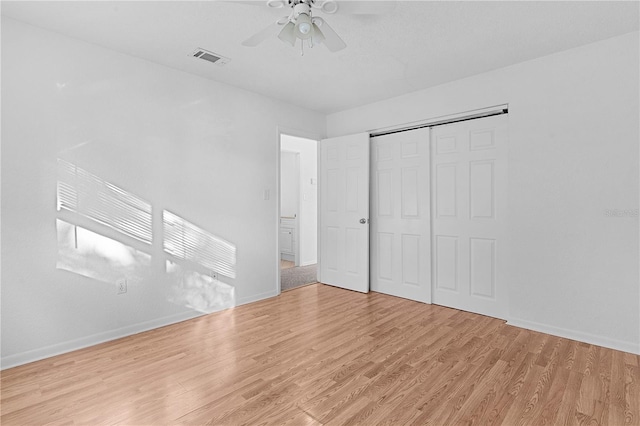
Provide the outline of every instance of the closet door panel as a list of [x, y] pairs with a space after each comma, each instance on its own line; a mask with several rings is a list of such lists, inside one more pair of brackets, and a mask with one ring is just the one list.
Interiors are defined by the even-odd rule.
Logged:
[[418, 129], [371, 138], [372, 149], [371, 172], [371, 290], [413, 300], [430, 303], [431, 299], [430, 187], [429, 129]]

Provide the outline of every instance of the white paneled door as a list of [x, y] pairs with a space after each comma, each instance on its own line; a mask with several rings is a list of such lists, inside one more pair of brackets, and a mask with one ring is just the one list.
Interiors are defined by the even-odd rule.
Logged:
[[431, 303], [430, 211], [429, 128], [394, 133], [371, 138], [371, 280], [371, 290], [427, 303]]
[[506, 318], [507, 296], [506, 272], [508, 251], [506, 238], [507, 190], [507, 162], [508, 120], [506, 114], [492, 117], [471, 120], [432, 128], [432, 162], [432, 209], [433, 227], [432, 231], [433, 303], [504, 319]]
[[369, 291], [369, 172], [369, 134], [365, 133], [322, 140], [320, 144], [320, 196], [319, 200], [320, 220], [320, 279], [322, 283], [328, 284], [365, 293]]

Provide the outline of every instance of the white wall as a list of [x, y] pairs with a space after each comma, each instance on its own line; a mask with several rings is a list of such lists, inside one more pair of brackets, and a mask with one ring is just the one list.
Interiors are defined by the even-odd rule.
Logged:
[[639, 227], [638, 216], [614, 217], [605, 215], [608, 209], [633, 210], [639, 206], [639, 34], [635, 32], [447, 84], [328, 116], [327, 131], [329, 137], [395, 126], [405, 123], [502, 104], [509, 103], [509, 190], [511, 263], [509, 289], [511, 323], [628, 351], [640, 352]]
[[[161, 211], [167, 209], [234, 244], [237, 250], [236, 278], [220, 278], [235, 286], [235, 301], [239, 304], [278, 294], [277, 201], [278, 128], [283, 126], [324, 135], [325, 119], [323, 115], [49, 32], [2, 17], [2, 29], [2, 368], [194, 316], [198, 313], [167, 300], [172, 281], [165, 273], [161, 240], [153, 243], [152, 265], [141, 282], [130, 285], [126, 295], [116, 295], [115, 285], [56, 269], [56, 160], [62, 156], [106, 180], [151, 202], [156, 219], [155, 230], [161, 236]], [[264, 201], [265, 189], [273, 195]]]
[[300, 173], [299, 177], [300, 181], [299, 185], [300, 193], [299, 198], [300, 202], [299, 227], [300, 261], [300, 267], [317, 263], [317, 141], [300, 137], [283, 134], [281, 136], [281, 148], [288, 151], [300, 153], [299, 164]]

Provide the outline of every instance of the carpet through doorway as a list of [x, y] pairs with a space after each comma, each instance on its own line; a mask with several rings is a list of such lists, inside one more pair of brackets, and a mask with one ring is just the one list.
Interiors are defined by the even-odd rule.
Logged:
[[303, 285], [317, 282], [317, 263], [312, 265], [298, 267], [294, 267], [281, 270], [281, 291], [288, 290]]

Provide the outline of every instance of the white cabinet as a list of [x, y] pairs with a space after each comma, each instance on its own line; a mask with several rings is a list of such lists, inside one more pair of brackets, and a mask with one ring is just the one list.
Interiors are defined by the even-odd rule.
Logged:
[[280, 228], [280, 248], [282, 254], [286, 254], [293, 255], [294, 253], [294, 234], [295, 230], [292, 228]]

